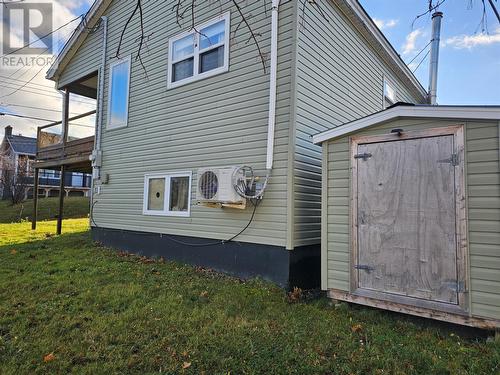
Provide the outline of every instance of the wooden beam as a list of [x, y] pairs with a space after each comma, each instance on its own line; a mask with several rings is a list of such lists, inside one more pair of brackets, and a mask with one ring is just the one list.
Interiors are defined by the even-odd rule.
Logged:
[[70, 93], [68, 88], [66, 88], [65, 91], [63, 98], [62, 107], [62, 120], [63, 140], [63, 144], [66, 144], [66, 142], [68, 138], [69, 116], [69, 105]]
[[39, 170], [38, 168], [34, 168], [34, 177], [33, 198], [33, 207], [32, 226], [32, 230], [36, 230], [37, 214], [38, 196], [39, 176]]
[[56, 230], [57, 235], [60, 235], [62, 230], [63, 211], [64, 195], [64, 183], [65, 167], [63, 164], [60, 171], [61, 173], [59, 191], [59, 205], [58, 209], [57, 228], [57, 232]]

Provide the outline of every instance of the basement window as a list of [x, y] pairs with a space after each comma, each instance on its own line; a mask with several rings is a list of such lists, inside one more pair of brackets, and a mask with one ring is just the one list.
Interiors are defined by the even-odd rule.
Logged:
[[228, 71], [229, 61], [229, 52], [230, 14], [228, 13], [206, 23], [196, 26], [194, 30], [169, 39], [168, 80], [168, 88], [176, 87], [181, 85]]
[[108, 115], [107, 128], [110, 129], [126, 127], [128, 122], [128, 105], [129, 99], [130, 77], [131, 64], [130, 57], [119, 60], [110, 65], [110, 83], [108, 109]]
[[397, 93], [395, 88], [385, 79], [384, 78], [384, 82], [383, 91], [384, 95], [383, 101], [384, 101], [383, 105], [384, 109], [396, 103], [396, 97]]
[[192, 176], [191, 172], [178, 172], [169, 174], [163, 174], [145, 175], [144, 191], [143, 214], [148, 215], [173, 216], [190, 216], [191, 182]]

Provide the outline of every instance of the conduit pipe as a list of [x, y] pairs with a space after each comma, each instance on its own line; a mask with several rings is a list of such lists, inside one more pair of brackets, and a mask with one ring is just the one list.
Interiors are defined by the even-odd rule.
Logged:
[[272, 0], [272, 6], [271, 13], [272, 11], [271, 32], [271, 44], [270, 75], [269, 102], [268, 125], [267, 148], [266, 167], [269, 176], [273, 166], [274, 143], [275, 135], [276, 100], [277, 84], [277, 71], [278, 37], [278, 30], [279, 10], [280, 0]]
[[96, 124], [95, 135], [94, 155], [93, 156], [94, 171], [93, 178], [98, 179], [100, 178], [101, 156], [101, 146], [102, 132], [104, 120], [103, 116], [104, 100], [105, 69], [106, 69], [107, 44], [108, 34], [108, 18], [102, 15], [101, 19], [103, 30], [102, 51], [101, 64], [98, 75], [99, 80], [98, 87], [98, 116]]

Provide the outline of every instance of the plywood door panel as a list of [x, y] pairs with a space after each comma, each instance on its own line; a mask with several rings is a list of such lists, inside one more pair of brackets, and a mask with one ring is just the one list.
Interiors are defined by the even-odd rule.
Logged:
[[357, 150], [358, 154], [368, 153], [373, 155], [365, 160], [357, 158], [358, 264], [358, 287], [365, 289], [454, 304], [458, 303], [455, 189], [455, 167], [448, 160], [454, 152], [454, 136], [443, 136], [364, 144], [359, 144]]

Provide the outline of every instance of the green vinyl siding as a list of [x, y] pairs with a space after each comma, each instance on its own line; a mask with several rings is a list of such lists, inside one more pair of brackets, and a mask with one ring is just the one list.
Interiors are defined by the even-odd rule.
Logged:
[[[231, 26], [229, 72], [167, 90], [168, 39], [190, 29], [190, 19], [181, 20], [181, 28], [177, 25], [172, 4], [158, 1], [143, 4], [145, 33], [151, 35], [141, 55], [146, 69], [146, 73], [136, 59], [139, 18], [135, 17], [128, 26], [121, 49], [121, 56], [132, 56], [128, 127], [107, 131], [105, 123], [102, 139], [103, 160], [102, 173], [109, 175], [109, 183], [102, 186], [101, 194], [95, 196], [94, 216], [95, 224], [102, 227], [219, 239], [227, 239], [240, 231], [251, 217], [251, 207], [245, 210], [208, 208], [196, 205], [197, 169], [203, 167], [222, 167], [236, 165], [250, 165], [261, 175], [265, 174], [269, 95], [269, 72], [264, 73], [257, 50], [232, 1], [196, 3], [196, 23], [202, 23], [230, 10]], [[293, 6], [291, 1], [280, 7], [279, 27], [278, 74], [274, 167], [268, 189], [251, 225], [238, 239], [247, 242], [285, 246], [286, 230], [287, 172], [291, 85]], [[143, 203], [144, 175], [148, 173], [166, 173], [176, 171], [193, 171], [191, 217], [146, 216], [142, 214]], [[109, 64], [113, 62], [122, 29], [135, 4], [123, 1], [113, 1], [105, 13], [108, 18], [108, 49], [104, 95], [104, 119], [106, 119], [109, 87]], [[268, 56], [270, 44], [271, 14], [258, 2], [250, 2], [241, 9], [249, 18], [264, 54]], [[87, 62], [79, 52], [65, 70], [61, 82], [75, 80], [74, 69], [84, 71], [100, 61], [99, 57]], [[100, 48], [92, 39], [87, 38], [80, 50]]]
[[[387, 134], [392, 128], [402, 128], [408, 131], [440, 127], [465, 123], [466, 178], [468, 229], [470, 292], [471, 315], [482, 317], [500, 319], [500, 179], [498, 122], [492, 121], [481, 122], [466, 120], [460, 121], [425, 119], [399, 119], [358, 132], [355, 135]], [[328, 155], [328, 163], [324, 169], [326, 184], [327, 217], [322, 229], [327, 240], [323, 245], [327, 257], [322, 261], [326, 263], [325, 289], [337, 289], [349, 292], [350, 248], [351, 233], [349, 212], [350, 200], [350, 183], [349, 136], [323, 143]]]
[[421, 103], [424, 99], [410, 83], [403, 82], [374, 48], [360, 33], [337, 5], [344, 1], [335, 1], [321, 2], [321, 10], [316, 5], [305, 2], [299, 2], [297, 13], [297, 27], [296, 108], [296, 122], [294, 174], [294, 246], [320, 243], [321, 201], [321, 147], [311, 143], [311, 136], [320, 132], [383, 109], [383, 82], [385, 77], [397, 89], [397, 101], [413, 102]]

